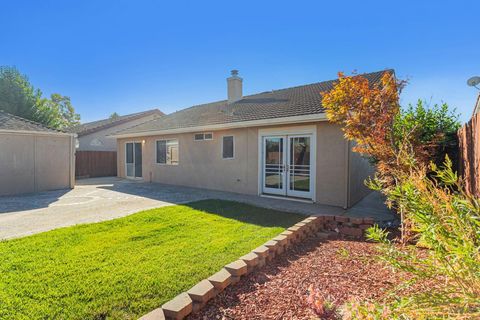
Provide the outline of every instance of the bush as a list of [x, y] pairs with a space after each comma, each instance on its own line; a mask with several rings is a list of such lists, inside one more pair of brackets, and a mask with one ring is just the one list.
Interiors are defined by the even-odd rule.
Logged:
[[[380, 242], [381, 258], [397, 269], [408, 272], [414, 277], [406, 284], [407, 289], [418, 283], [429, 284], [428, 289], [401, 298], [397, 298], [387, 307], [371, 302], [350, 304], [346, 318], [355, 319], [365, 319], [367, 315], [375, 315], [380, 319], [427, 319], [446, 318], [469, 319], [480, 318], [480, 199], [472, 198], [462, 191], [460, 183], [456, 173], [452, 171], [451, 161], [447, 158], [442, 169], [433, 164], [431, 168], [435, 179], [428, 178], [422, 169], [400, 179], [398, 184], [387, 193], [389, 200], [395, 202], [409, 223], [410, 235], [410, 244], [402, 245], [388, 239], [387, 232], [375, 227], [368, 230], [368, 239]], [[371, 185], [378, 188], [382, 182], [376, 181]], [[419, 251], [419, 247], [428, 249]]]

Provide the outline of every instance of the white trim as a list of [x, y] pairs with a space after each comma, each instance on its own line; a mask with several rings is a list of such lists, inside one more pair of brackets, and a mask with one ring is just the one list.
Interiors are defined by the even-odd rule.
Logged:
[[[234, 160], [235, 158], [235, 136], [230, 134], [231, 135], [223, 135], [221, 141], [221, 156], [222, 160]], [[232, 137], [233, 147], [233, 157], [225, 158], [223, 156], [223, 152], [224, 138], [226, 137]]]
[[[178, 166], [180, 161], [180, 156], [179, 139], [177, 138], [164, 138], [162, 139], [157, 139], [156, 138], [154, 148], [155, 146], [155, 157], [154, 162], [156, 165], [165, 166]], [[178, 162], [176, 163], [158, 163], [157, 160], [157, 151], [158, 153], [157, 142], [160, 141], [166, 141], [166, 145], [167, 147], [167, 142], [172, 140], [176, 140], [177, 141], [178, 157]], [[165, 158], [166, 160], [166, 156], [165, 154]]]
[[18, 130], [12, 130], [0, 129], [0, 134], [13, 134], [32, 135], [55, 136], [70, 136], [77, 137], [77, 134], [75, 133], [54, 132], [38, 131]]
[[[195, 142], [206, 141], [212, 141], [213, 139], [213, 132], [196, 132], [198, 133], [194, 133], [193, 137]], [[204, 137], [202, 138], [197, 140], [195, 136], [200, 134]], [[206, 139], [205, 136], [207, 134], [211, 134], [211, 138], [210, 139]]]
[[170, 129], [141, 132], [122, 134], [115, 134], [109, 136], [111, 137], [119, 138], [140, 137], [151, 136], [168, 134], [183, 133], [189, 133], [205, 131], [225, 130], [227, 129], [251, 127], [292, 124], [293, 123], [302, 123], [316, 121], [328, 121], [324, 112], [319, 114], [312, 114], [308, 115], [287, 117], [268, 119], [244, 121], [229, 123], [192, 127], [186, 128]]
[[[311, 178], [311, 200], [316, 203], [316, 190], [317, 182], [316, 178], [317, 158], [317, 125], [308, 125], [306, 126], [297, 126], [281, 128], [281, 127], [274, 128], [258, 129], [258, 179], [257, 192], [261, 197], [263, 194], [263, 170], [264, 145], [263, 141], [265, 136], [285, 136], [308, 135], [311, 137], [311, 166], [310, 170]], [[289, 152], [287, 151], [283, 153]]]

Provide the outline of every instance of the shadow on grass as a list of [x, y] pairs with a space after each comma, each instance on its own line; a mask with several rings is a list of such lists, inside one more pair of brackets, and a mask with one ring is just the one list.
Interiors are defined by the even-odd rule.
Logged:
[[259, 207], [239, 202], [216, 199], [207, 199], [184, 204], [183, 205], [199, 211], [220, 216], [226, 218], [236, 220], [245, 223], [266, 227], [278, 227], [287, 228], [306, 218], [304, 215], [297, 214]]

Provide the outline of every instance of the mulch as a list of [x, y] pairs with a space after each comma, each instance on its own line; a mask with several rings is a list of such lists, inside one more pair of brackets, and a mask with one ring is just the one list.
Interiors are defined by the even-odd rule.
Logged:
[[[238, 284], [230, 287], [210, 301], [205, 308], [198, 313], [190, 316], [189, 320], [222, 319], [315, 319], [319, 318], [307, 302], [310, 288], [318, 289], [324, 299], [337, 308], [352, 298], [381, 300], [386, 298], [391, 290], [403, 282], [409, 276], [394, 271], [375, 258], [376, 254], [375, 244], [364, 242], [340, 240], [325, 241], [318, 238], [311, 238], [297, 245], [275, 259], [262, 269], [244, 277]], [[334, 312], [324, 314], [321, 319], [335, 319], [339, 315]]]

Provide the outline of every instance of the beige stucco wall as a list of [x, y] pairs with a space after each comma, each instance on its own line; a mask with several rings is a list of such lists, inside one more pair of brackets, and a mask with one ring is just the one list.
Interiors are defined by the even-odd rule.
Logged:
[[349, 208], [355, 204], [372, 191], [372, 190], [365, 186], [365, 180], [369, 177], [373, 177], [375, 170], [374, 166], [371, 165], [369, 161], [360, 154], [356, 152], [353, 152], [350, 147], [349, 156], [349, 164], [350, 168], [349, 173]]
[[[79, 145], [78, 151], [117, 151], [117, 144], [116, 139], [108, 135], [112, 134], [127, 128], [129, 128], [140, 124], [154, 119], [160, 115], [154, 114], [124, 123], [102, 130], [86, 135], [78, 137]], [[99, 146], [91, 144], [93, 139], [97, 139], [102, 143]]]
[[22, 134], [0, 133], [0, 195], [10, 195], [43, 191], [73, 187], [74, 184], [72, 172], [73, 158], [73, 141], [72, 137], [67, 135], [57, 136]]
[[[142, 163], [144, 180], [169, 184], [173, 184], [258, 195], [258, 140], [259, 128], [253, 127], [214, 132], [213, 141], [193, 141], [194, 133], [188, 133], [128, 139], [124, 138], [118, 140], [118, 173], [119, 177], [125, 177], [125, 142], [138, 141], [143, 142], [143, 154]], [[316, 202], [318, 203], [342, 207], [347, 205], [347, 173], [346, 169], [348, 150], [347, 145], [340, 127], [327, 122], [304, 124], [317, 127], [317, 139], [316, 194]], [[174, 138], [179, 139], [179, 165], [161, 165], [155, 163], [155, 141], [159, 139], [171, 139]], [[235, 159], [229, 160], [222, 159], [221, 153], [222, 135], [233, 135], [235, 139]], [[280, 128], [287, 128], [290, 126], [283, 126]]]

